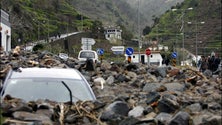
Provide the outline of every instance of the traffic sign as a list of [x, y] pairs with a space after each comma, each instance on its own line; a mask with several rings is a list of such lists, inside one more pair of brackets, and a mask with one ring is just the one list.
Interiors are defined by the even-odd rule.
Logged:
[[100, 55], [103, 55], [104, 54], [104, 50], [102, 48], [98, 48], [100, 49], [97, 49], [97, 53]]
[[133, 54], [134, 51], [133, 48], [127, 48], [126, 50], [126, 54], [129, 56]]
[[118, 55], [119, 54], [123, 54], [124, 52], [124, 48], [126, 47], [122, 46], [112, 46], [111, 49], [112, 50], [114, 54]]
[[171, 55], [172, 58], [176, 58], [177, 57], [177, 53], [175, 52], [174, 51]]
[[85, 45], [82, 45], [81, 48], [83, 50], [92, 50], [92, 45], [87, 45], [89, 46]]
[[92, 38], [81, 38], [81, 41], [82, 45], [94, 45], [95, 44], [95, 40]]
[[151, 53], [151, 51], [148, 47], [146, 50], [146, 55], [150, 55]]

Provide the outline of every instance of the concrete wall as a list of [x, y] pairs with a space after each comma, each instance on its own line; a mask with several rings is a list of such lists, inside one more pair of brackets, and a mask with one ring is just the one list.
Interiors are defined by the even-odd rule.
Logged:
[[[138, 63], [139, 61], [139, 56], [140, 58], [140, 63], [144, 63], [144, 64], [148, 62], [148, 57], [149, 59], [149, 61], [151, 65], [155, 65], [162, 66], [162, 60], [163, 60], [160, 54], [161, 53], [152, 53], [152, 54], [148, 56], [144, 53], [139, 53], [141, 54], [138, 53], [136, 53], [132, 55], [131, 56], [132, 63]], [[127, 57], [129, 56], [125, 55], [126, 56], [126, 60], [129, 58]]]
[[3, 47], [4, 51], [10, 51], [11, 49], [11, 24], [9, 22], [9, 16], [5, 11], [1, 10], [0, 17], [1, 15], [0, 22], [0, 46]]

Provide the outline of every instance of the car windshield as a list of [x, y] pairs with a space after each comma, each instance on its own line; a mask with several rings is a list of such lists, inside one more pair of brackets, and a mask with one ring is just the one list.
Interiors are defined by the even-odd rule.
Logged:
[[80, 58], [95, 58], [95, 54], [92, 52], [81, 52], [80, 54]]
[[35, 79], [31, 78], [33, 79], [10, 79], [6, 88], [3, 96], [4, 98], [7, 94], [13, 97], [22, 99], [28, 102], [29, 101], [36, 101], [39, 99], [43, 99], [43, 100], [47, 99], [52, 101], [61, 102], [66, 102], [70, 101], [70, 94], [68, 90], [62, 83], [63, 82], [69, 87], [72, 92], [73, 99], [73, 103], [79, 100], [85, 101], [83, 100], [93, 100], [94, 98], [91, 94], [89, 89], [86, 84], [81, 80], [65, 79], [45, 79], [47, 78], [41, 79], [42, 78]]

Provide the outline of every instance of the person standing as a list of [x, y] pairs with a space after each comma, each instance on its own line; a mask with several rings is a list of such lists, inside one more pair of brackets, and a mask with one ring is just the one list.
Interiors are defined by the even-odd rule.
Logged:
[[219, 63], [220, 65], [220, 60], [217, 56], [216, 58], [214, 51], [213, 53], [212, 51], [211, 56], [208, 60], [209, 66], [208, 64], [209, 68], [208, 66], [209, 70], [211, 70], [213, 72], [217, 70]]
[[204, 72], [207, 68], [208, 70], [208, 62], [207, 58], [204, 57], [206, 56], [201, 56], [201, 58], [198, 63], [198, 64], [200, 68], [199, 68], [201, 72]]

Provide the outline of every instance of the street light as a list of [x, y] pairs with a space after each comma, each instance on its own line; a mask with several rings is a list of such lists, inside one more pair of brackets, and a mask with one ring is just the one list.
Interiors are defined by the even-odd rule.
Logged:
[[39, 40], [40, 28], [39, 24], [40, 22], [38, 20], [34, 19], [33, 20], [34, 22], [37, 21], [38, 28], [38, 34], [37, 32], [38, 37], [37, 35], [38, 42]]
[[196, 39], [195, 45], [196, 43], [195, 49], [196, 53], [195, 51], [196, 59], [196, 65], [198, 69], [197, 61], [198, 63], [198, 57], [197, 59], [198, 54], [197, 43], [198, 39], [197, 41], [198, 35], [198, 24], [204, 24], [206, 22], [201, 21], [203, 22], [194, 22], [196, 23], [188, 22], [186, 23], [190, 24], [194, 24], [195, 25]]
[[182, 30], [182, 49], [183, 47], [182, 54], [182, 59], [184, 64], [184, 19], [185, 11], [189, 10], [193, 10], [193, 8], [189, 7], [191, 8], [183, 9], [172, 9], [172, 11], [182, 10], [181, 11], [181, 17], [182, 25], [180, 31]]

